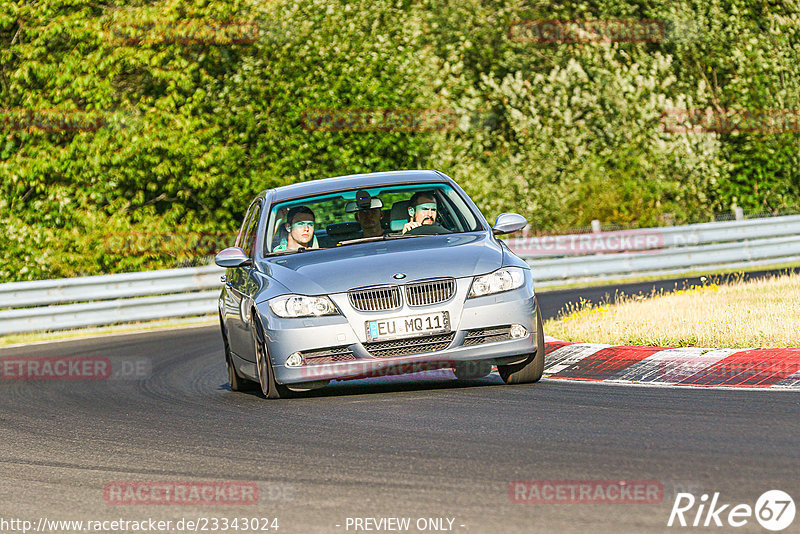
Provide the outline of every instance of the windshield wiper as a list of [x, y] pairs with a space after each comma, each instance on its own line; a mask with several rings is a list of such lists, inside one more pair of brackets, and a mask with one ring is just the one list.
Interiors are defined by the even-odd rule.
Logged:
[[414, 237], [419, 237], [419, 235], [415, 235], [403, 234], [395, 235], [387, 234], [380, 236], [372, 237], [368, 237], [358, 238], [346, 240], [339, 242], [337, 246], [341, 246], [353, 244], [370, 242], [390, 240]]
[[271, 257], [291, 254], [305, 252], [313, 250], [322, 250], [322, 247], [319, 248], [301, 247], [297, 249], [287, 249], [270, 253], [265, 256], [267, 257]]

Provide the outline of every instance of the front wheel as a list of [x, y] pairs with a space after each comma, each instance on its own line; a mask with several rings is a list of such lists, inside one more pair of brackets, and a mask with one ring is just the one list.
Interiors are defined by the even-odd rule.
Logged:
[[253, 382], [240, 376], [237, 371], [230, 356], [226, 357], [227, 374], [231, 390], [236, 392], [245, 391], [251, 391], [256, 389], [256, 384]]
[[509, 365], [498, 365], [498, 372], [506, 384], [512, 384], [533, 383], [539, 381], [543, 375], [545, 354], [545, 346], [542, 319], [537, 300], [537, 349], [535, 353], [530, 355], [526, 360], [520, 363]]
[[265, 398], [272, 399], [285, 398], [290, 397], [292, 392], [285, 386], [278, 384], [275, 380], [270, 358], [266, 349], [265, 338], [260, 322], [257, 318], [257, 312], [253, 311], [253, 324], [251, 329], [253, 333], [253, 339], [255, 346], [255, 354], [260, 388]]

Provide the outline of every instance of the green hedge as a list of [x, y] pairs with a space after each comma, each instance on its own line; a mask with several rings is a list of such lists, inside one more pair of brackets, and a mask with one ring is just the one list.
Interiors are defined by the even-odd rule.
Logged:
[[[797, 131], [669, 133], [662, 127], [666, 110], [800, 110], [800, 17], [787, 3], [734, 0], [564, 2], [545, 8], [512, 1], [282, 0], [268, 3], [251, 0], [139, 2], [43, 0], [0, 4], [0, 208], [2, 261], [0, 275], [7, 281], [106, 273], [191, 264], [211, 249], [228, 245], [252, 196], [265, 188], [339, 174], [410, 168], [439, 168], [463, 185], [491, 219], [502, 211], [518, 211], [541, 231], [586, 225], [592, 220], [637, 226], [704, 220], [736, 206], [759, 211], [797, 210], [800, 203], [800, 154]], [[657, 20], [664, 33], [655, 42], [522, 42], [510, 33], [513, 23], [534, 20]], [[331, 114], [351, 112], [350, 118], [374, 117], [389, 109], [383, 123], [342, 132], [316, 129]]]

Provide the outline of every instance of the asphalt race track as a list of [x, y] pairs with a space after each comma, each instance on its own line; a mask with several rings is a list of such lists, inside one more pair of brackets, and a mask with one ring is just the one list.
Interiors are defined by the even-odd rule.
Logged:
[[[200, 327], [0, 349], [0, 358], [74, 356], [109, 360], [114, 373], [103, 380], [0, 380], [0, 519], [53, 520], [166, 520], [250, 517], [279, 518], [279, 532], [356, 532], [355, 519], [410, 518], [410, 532], [666, 532], [698, 530], [667, 525], [677, 492], [719, 494], [719, 503], [754, 505], [763, 492], [776, 488], [800, 498], [800, 396], [795, 392], [738, 391], [631, 387], [549, 380], [534, 385], [504, 386], [496, 373], [482, 380], [460, 382], [437, 375], [420, 382], [384, 378], [337, 384], [305, 398], [269, 402], [254, 394], [232, 392], [228, 389], [218, 328]], [[656, 503], [627, 502], [563, 503], [514, 502], [509, 490], [518, 481], [582, 481], [627, 482], [646, 481], [662, 488]], [[258, 486], [258, 501], [244, 504], [219, 498], [200, 504], [120, 504], [108, 495], [108, 485], [136, 482], [154, 482], [237, 481]], [[711, 527], [711, 531], [766, 532], [751, 516], [743, 528]], [[557, 308], [548, 295], [563, 299], [565, 292], [541, 295], [543, 309]], [[785, 532], [800, 531], [800, 516]], [[694, 521], [697, 505], [685, 514], [688, 522]]]

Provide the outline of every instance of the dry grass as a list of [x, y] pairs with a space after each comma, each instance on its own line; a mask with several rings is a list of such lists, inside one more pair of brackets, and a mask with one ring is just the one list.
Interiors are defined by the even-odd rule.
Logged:
[[665, 294], [655, 293], [648, 296], [621, 296], [617, 303], [593, 305], [587, 302], [568, 310], [560, 319], [546, 321], [545, 330], [546, 334], [563, 340], [628, 345], [724, 347], [737, 348], [766, 347], [800, 347], [800, 273], [745, 282], [740, 281], [722, 285], [711, 283]]

